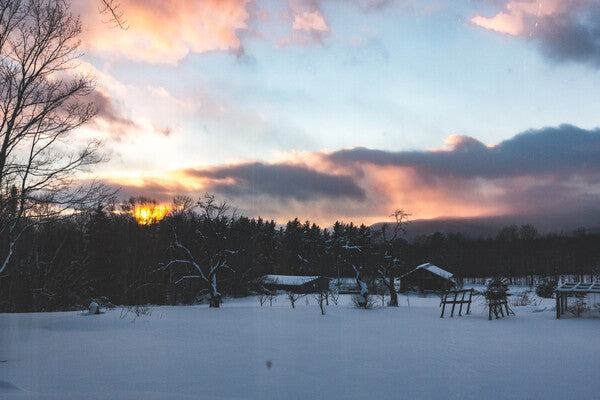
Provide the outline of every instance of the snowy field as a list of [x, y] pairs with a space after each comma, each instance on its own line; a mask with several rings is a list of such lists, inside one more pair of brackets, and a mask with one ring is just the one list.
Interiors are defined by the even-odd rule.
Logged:
[[101, 315], [85, 316], [78, 312], [22, 314], [0, 314], [0, 398], [5, 399], [422, 399], [552, 399], [600, 398], [600, 318], [568, 318], [556, 320], [551, 299], [536, 305], [513, 307], [517, 315], [488, 322], [481, 300], [475, 300], [472, 315], [440, 319], [439, 297], [410, 296], [410, 307], [405, 296], [400, 296], [400, 308], [353, 309], [347, 296], [336, 306], [330, 305], [322, 317], [313, 298], [300, 299], [293, 310], [283, 295], [271, 306], [260, 307], [257, 298], [228, 299], [220, 310], [204, 306], [153, 307], [150, 315], [136, 318], [130, 313], [122, 319], [120, 308]]

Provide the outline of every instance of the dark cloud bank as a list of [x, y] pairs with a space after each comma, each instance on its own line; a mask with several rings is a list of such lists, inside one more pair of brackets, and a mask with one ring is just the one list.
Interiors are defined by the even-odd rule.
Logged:
[[485, 178], [492, 179], [522, 176], [553, 176], [566, 178], [576, 174], [596, 182], [600, 172], [600, 129], [586, 130], [570, 125], [563, 126], [526, 131], [493, 147], [488, 147], [474, 138], [462, 136], [450, 151], [409, 151], [393, 152], [363, 148], [336, 151], [329, 156], [330, 160], [337, 163], [366, 163], [383, 166], [413, 167], [420, 173], [442, 177], [449, 176], [461, 178]]
[[532, 32], [530, 38], [539, 41], [543, 54], [556, 61], [569, 61], [585, 63], [600, 68], [600, 4], [595, 0], [584, 0], [579, 2], [572, 2], [565, 13], [543, 17], [538, 23], [536, 27]]
[[358, 185], [350, 175], [335, 175], [317, 171], [304, 166], [281, 163], [277, 164], [266, 164], [258, 162], [230, 166], [226, 166], [209, 169], [189, 169], [185, 173], [200, 178], [207, 178], [212, 180], [211, 189], [222, 194], [231, 196], [250, 195], [267, 195], [279, 198], [292, 198], [303, 201], [319, 198], [348, 198], [362, 201], [365, 197], [365, 192]]

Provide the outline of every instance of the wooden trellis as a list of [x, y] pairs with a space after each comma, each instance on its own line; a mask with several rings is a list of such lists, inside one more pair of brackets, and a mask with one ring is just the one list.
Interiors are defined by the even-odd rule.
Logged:
[[[443, 294], [440, 305], [442, 306], [441, 318], [443, 318], [445, 310], [447, 304], [452, 304], [451, 315], [449, 316], [453, 317], [454, 311], [457, 304], [460, 304], [458, 315], [461, 316], [463, 304], [467, 304], [466, 314], [470, 314], [470, 307], [472, 300], [473, 289], [456, 290], [448, 291]], [[466, 296], [468, 292], [468, 300]], [[459, 295], [461, 295], [460, 300]]]
[[565, 282], [556, 289], [556, 318], [558, 319], [567, 309], [567, 301], [568, 297], [583, 297], [591, 293], [600, 294], [600, 282], [588, 283], [581, 282], [577, 283], [573, 282]]
[[509, 308], [506, 297], [501, 298], [493, 299], [488, 299], [489, 315], [489, 320], [492, 320], [492, 312], [498, 320], [500, 316], [504, 317], [506, 311], [506, 317], [510, 314], [515, 315], [513, 311]]

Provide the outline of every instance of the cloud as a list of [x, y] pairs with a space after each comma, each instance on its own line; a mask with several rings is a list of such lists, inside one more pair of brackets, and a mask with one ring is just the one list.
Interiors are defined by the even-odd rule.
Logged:
[[[294, 44], [301, 45], [321, 44], [332, 31], [327, 17], [322, 10], [322, 5], [333, 0], [283, 0], [283, 12], [280, 4], [266, 4], [258, 0], [119, 0], [119, 7], [128, 30], [117, 29], [106, 13], [99, 12], [99, 1], [70, 1], [72, 10], [77, 14], [81, 15], [84, 29], [83, 44], [87, 51], [108, 61], [124, 58], [141, 62], [176, 65], [190, 53], [228, 52], [239, 56], [245, 54], [243, 41], [249, 36], [275, 41], [280, 47]], [[383, 9], [393, 3], [400, 3], [403, 8], [415, 9], [414, 0], [357, 0], [347, 3], [357, 8], [359, 13]], [[281, 38], [280, 27], [289, 33]], [[280, 25], [273, 29], [272, 22]], [[278, 14], [281, 18], [270, 18]]]
[[363, 148], [346, 149], [332, 152], [294, 153], [281, 162], [242, 162], [235, 164], [184, 168], [153, 177], [110, 179], [108, 183], [121, 185], [128, 196], [139, 194], [167, 202], [177, 194], [187, 194], [196, 197], [207, 191], [219, 195], [245, 215], [273, 218], [281, 222], [294, 217], [306, 218], [327, 226], [338, 219], [369, 223], [386, 220], [392, 210], [402, 207], [417, 218], [501, 216], [538, 216], [534, 221], [553, 218], [565, 226], [570, 221], [586, 221], [590, 224], [600, 224], [598, 200], [600, 196], [600, 129], [588, 130], [569, 125], [525, 131], [495, 145], [487, 145], [473, 137], [453, 135], [447, 139], [445, 148], [432, 150], [394, 151]]
[[168, 1], [158, 0], [120, 0], [119, 2], [128, 26], [127, 30], [116, 29], [107, 24], [104, 16], [99, 13], [96, 3], [92, 1], [72, 1], [72, 6], [76, 12], [82, 14], [84, 26], [84, 44], [88, 49], [112, 57], [116, 54], [130, 59], [155, 63], [176, 63], [191, 52], [200, 53], [211, 51], [226, 51], [238, 54], [243, 52], [239, 31], [249, 30], [248, 23], [251, 17], [247, 7], [250, 0], [172, 0]]
[[521, 36], [538, 43], [542, 52], [549, 58], [556, 61], [571, 61], [591, 64], [596, 67], [600, 67], [600, 3], [590, 0], [510, 0], [505, 3], [503, 10], [490, 17], [476, 15], [471, 19], [472, 23], [486, 29], [515, 36]]
[[471, 22], [486, 29], [493, 30], [501, 33], [505, 33], [516, 36], [519, 35], [529, 35], [537, 23], [544, 18], [556, 14], [564, 14], [568, 9], [568, 4], [573, 0], [548, 0], [543, 3], [537, 0], [510, 0], [505, 4], [504, 11], [501, 11], [492, 17], [486, 17], [479, 15], [474, 16], [471, 20]]
[[95, 122], [98, 122], [98, 119], [102, 120], [112, 127], [111, 132], [117, 137], [126, 133], [135, 126], [135, 122], [131, 119], [125, 117], [114, 108], [113, 103], [108, 94], [103, 88], [96, 88], [86, 99], [90, 101], [97, 112], [95, 118]]
[[[114, 28], [113, 24], [107, 23], [107, 17], [99, 13], [95, 2], [91, 1], [84, 2], [71, 0], [72, 9], [82, 17], [84, 27], [83, 44], [87, 49], [108, 59], [125, 58], [138, 61], [162, 64], [177, 64], [190, 53], [203, 53], [215, 51], [228, 52], [238, 55], [244, 54], [243, 38], [252, 35], [263, 37], [255, 25], [269, 23], [269, 10], [259, 7], [259, 0], [173, 0], [169, 1], [157, 0], [138, 1], [134, 0], [120, 0], [120, 7], [128, 29], [124, 30]], [[316, 0], [290, 0], [284, 24], [289, 24], [290, 35], [278, 41], [280, 45], [321, 43], [324, 37], [330, 33], [330, 27]], [[368, 0], [373, 6], [383, 2]]]
[[119, 196], [121, 200], [126, 200], [132, 197], [144, 197], [165, 204], [170, 203], [177, 194], [189, 192], [189, 189], [182, 185], [174, 182], [150, 177], [151, 178], [144, 178], [135, 183], [114, 181], [108, 181], [107, 183], [109, 187], [119, 190]]
[[267, 164], [259, 162], [253, 162], [227, 166], [222, 166], [206, 169], [189, 169], [184, 173], [197, 178], [209, 180], [207, 189], [226, 195], [236, 196], [255, 195], [266, 195], [282, 199], [288, 198], [303, 201], [326, 198], [350, 198], [356, 200], [362, 200], [366, 197], [364, 191], [359, 187], [351, 176], [330, 174], [312, 169], [306, 166], [281, 163], [273, 164]]
[[161, 135], [169, 135], [172, 130], [170, 127], [165, 127], [150, 123], [143, 124], [125, 116], [115, 108], [112, 100], [107, 91], [97, 86], [94, 91], [87, 96], [85, 100], [91, 103], [97, 113], [91, 122], [92, 126], [99, 130], [112, 140], [119, 141], [126, 137], [139, 132], [149, 131]]
[[591, 175], [595, 177], [600, 175], [600, 129], [586, 130], [570, 125], [527, 131], [493, 146], [487, 146], [473, 137], [463, 136], [451, 136], [447, 142], [450, 146], [448, 150], [426, 151], [407, 151], [395, 152], [357, 148], [337, 151], [327, 156], [331, 161], [343, 163], [365, 163], [382, 166], [410, 167], [425, 175], [444, 177], [497, 179], [508, 177], [550, 175], [565, 177], [576, 175], [586, 176]]
[[324, 16], [320, 12], [315, 10], [316, 11], [304, 11], [294, 16], [294, 21], [292, 25], [292, 29], [301, 31], [312, 32], [318, 34], [322, 32], [328, 32], [329, 28], [325, 20]]
[[600, 196], [600, 129], [587, 130], [568, 125], [527, 131], [494, 145], [485, 145], [475, 138], [466, 136], [451, 136], [447, 141], [448, 147], [444, 149], [420, 151], [400, 151], [396, 152], [363, 148], [346, 149], [323, 155], [325, 162], [361, 171], [364, 175], [361, 184], [369, 198], [376, 198], [389, 209], [400, 206], [410, 211], [419, 218], [491, 216], [496, 215], [532, 215], [547, 214], [578, 217], [600, 224], [595, 203], [589, 200]]
[[286, 46], [292, 44], [299, 44], [306, 45], [318, 43], [322, 43], [324, 38], [331, 32], [329, 25], [324, 15], [321, 11], [318, 0], [290, 0], [289, 2], [291, 21], [291, 30], [290, 35], [279, 40], [278, 43], [281, 46]]

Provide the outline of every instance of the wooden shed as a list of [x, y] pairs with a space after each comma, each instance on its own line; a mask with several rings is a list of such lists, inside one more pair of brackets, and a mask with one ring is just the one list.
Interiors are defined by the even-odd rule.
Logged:
[[453, 278], [453, 274], [441, 268], [429, 263], [425, 263], [416, 267], [416, 268], [400, 277], [400, 291], [404, 292], [409, 290], [430, 291], [446, 291], [456, 287], [456, 283]]
[[279, 275], [265, 275], [255, 281], [256, 286], [263, 288], [270, 292], [282, 291], [302, 294], [323, 292], [329, 290], [330, 283], [330, 279], [322, 276], [301, 276]]

